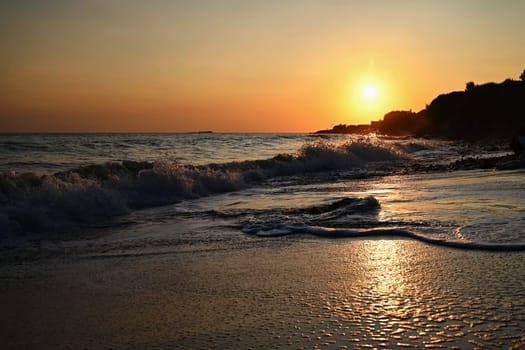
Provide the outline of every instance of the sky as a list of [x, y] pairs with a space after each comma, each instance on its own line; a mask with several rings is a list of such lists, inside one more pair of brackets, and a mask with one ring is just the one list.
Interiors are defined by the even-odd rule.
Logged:
[[519, 77], [525, 68], [525, 0], [451, 0], [399, 0], [395, 1], [307, 0], [252, 1], [248, 0], [143, 0], [1, 0], [0, 5], [0, 132], [185, 132], [209, 130], [220, 132], [309, 132], [341, 124], [361, 124], [380, 119], [390, 110], [421, 110], [441, 93], [464, 89], [467, 82], [481, 83]]

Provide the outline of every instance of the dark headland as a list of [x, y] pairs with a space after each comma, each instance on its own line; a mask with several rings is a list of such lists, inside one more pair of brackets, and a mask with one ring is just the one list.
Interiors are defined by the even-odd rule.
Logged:
[[473, 141], [503, 139], [509, 140], [513, 137], [525, 134], [525, 69], [518, 80], [507, 79], [500, 83], [488, 83], [477, 85], [473, 82], [468, 82], [464, 91], [456, 91], [439, 95], [424, 109], [418, 112], [408, 111], [392, 111], [385, 114], [382, 120], [373, 122], [368, 125], [336, 125], [332, 129], [316, 131], [317, 133], [356, 134], [364, 134], [372, 132], [393, 136], [409, 136], [434, 137], [455, 140], [464, 140]]

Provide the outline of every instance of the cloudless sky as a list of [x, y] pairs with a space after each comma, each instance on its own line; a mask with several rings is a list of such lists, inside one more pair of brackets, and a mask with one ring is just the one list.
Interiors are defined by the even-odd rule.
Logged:
[[[381, 1], [305, 0], [256, 1], [242, 0], [112, 0], [2, 0], [0, 4], [0, 131], [24, 131], [109, 132], [124, 131], [147, 132], [195, 131], [274, 132], [314, 131], [340, 123], [357, 124], [379, 119], [388, 111], [403, 109], [420, 110], [440, 93], [463, 89], [468, 81], [480, 83], [518, 77], [525, 67], [525, 1], [453, 0], [428, 1], [416, 0]], [[367, 100], [360, 94], [367, 85], [377, 89], [377, 98]]]

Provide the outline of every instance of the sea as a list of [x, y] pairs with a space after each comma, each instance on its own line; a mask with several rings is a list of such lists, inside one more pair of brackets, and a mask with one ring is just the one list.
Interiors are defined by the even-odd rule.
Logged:
[[228, 249], [277, 236], [294, 241], [317, 239], [343, 239], [375, 237], [412, 239], [462, 249], [502, 250], [525, 250], [525, 171], [522, 160], [516, 159], [507, 143], [491, 144], [404, 137], [390, 137], [373, 134], [359, 135], [205, 133], [113, 134], [0, 134], [0, 250], [5, 257], [11, 253], [50, 254], [65, 250], [137, 253]]

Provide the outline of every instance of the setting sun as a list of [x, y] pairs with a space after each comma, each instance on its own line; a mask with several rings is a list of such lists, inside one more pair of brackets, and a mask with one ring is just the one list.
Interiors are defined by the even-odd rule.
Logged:
[[364, 87], [362, 91], [362, 95], [365, 101], [369, 101], [370, 102], [375, 100], [378, 94], [378, 91], [376, 87], [372, 85], [368, 85]]
[[[358, 124], [366, 124], [371, 121], [378, 120], [384, 115], [384, 111], [395, 108], [395, 103], [399, 102], [390, 87], [392, 80], [388, 72], [385, 72], [381, 65], [377, 64], [375, 68], [371, 69], [365, 66], [361, 69], [365, 72], [349, 72], [348, 76], [344, 77], [346, 84], [342, 85], [340, 98], [341, 114], [341, 123]], [[357, 67], [356, 71], [361, 67]]]

